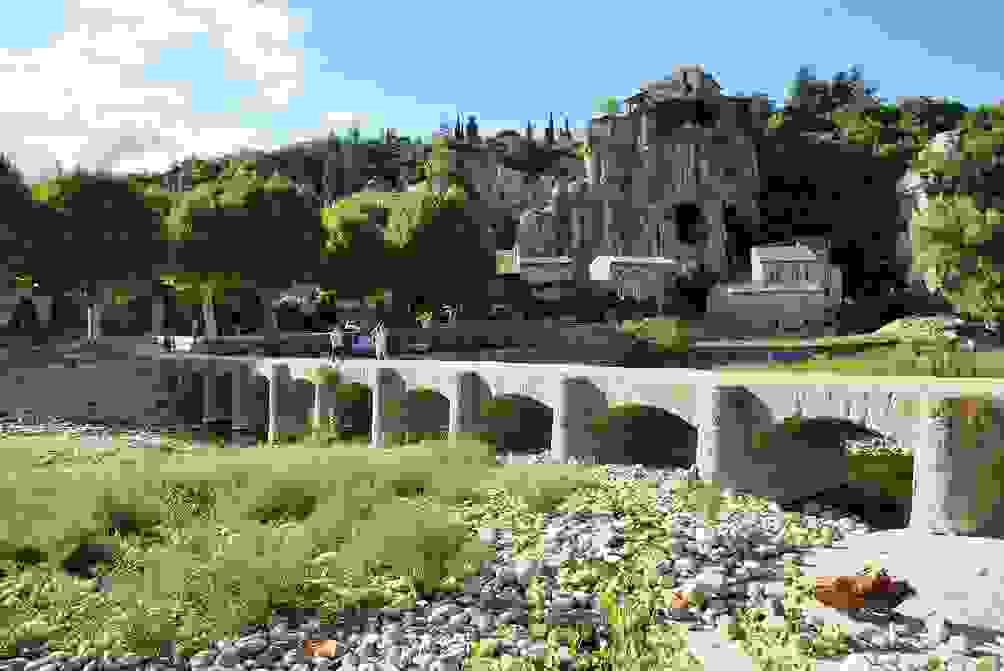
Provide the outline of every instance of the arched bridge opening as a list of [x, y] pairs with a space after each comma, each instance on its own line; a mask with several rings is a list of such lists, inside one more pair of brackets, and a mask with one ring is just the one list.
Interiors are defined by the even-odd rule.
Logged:
[[655, 468], [688, 468], [696, 462], [698, 439], [697, 428], [682, 418], [662, 408], [638, 404], [612, 404], [605, 419], [599, 421], [597, 427], [603, 435], [604, 455], [600, 461], [611, 464], [637, 465]]
[[782, 502], [782, 508], [788, 511], [802, 511], [808, 503], [815, 504], [810, 509], [828, 512], [828, 516], [855, 516], [874, 529], [899, 529], [908, 526], [913, 489], [913, 455], [873, 449], [891, 437], [863, 423], [837, 417], [807, 417], [793, 416], [776, 423], [769, 435], [760, 437], [761, 445], [765, 438], [772, 448], [792, 455], [790, 462], [805, 462], [806, 468], [832, 469], [835, 477], [832, 486], [810, 495]]
[[502, 456], [511, 454], [515, 457], [525, 457], [545, 454], [550, 449], [553, 411], [550, 407], [533, 398], [517, 394], [502, 394], [484, 403], [481, 412], [485, 430], [481, 435], [481, 440], [495, 444], [497, 454]]

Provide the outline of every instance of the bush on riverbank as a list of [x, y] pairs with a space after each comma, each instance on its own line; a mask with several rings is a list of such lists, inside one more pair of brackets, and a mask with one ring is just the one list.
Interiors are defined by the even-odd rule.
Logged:
[[632, 320], [624, 321], [621, 325], [621, 329], [624, 333], [639, 338], [654, 339], [658, 347], [664, 351], [685, 352], [690, 346], [691, 338], [688, 333], [686, 321], [673, 318], [658, 318], [650, 319], [646, 318], [642, 320]]

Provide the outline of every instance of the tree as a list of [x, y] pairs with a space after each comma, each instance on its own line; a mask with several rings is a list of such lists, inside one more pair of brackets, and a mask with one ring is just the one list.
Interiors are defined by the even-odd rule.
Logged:
[[468, 141], [474, 141], [478, 139], [478, 126], [476, 122], [476, 115], [470, 115], [467, 117], [468, 121], [466, 127], [466, 136]]
[[928, 195], [928, 207], [914, 212], [911, 222], [911, 240], [914, 269], [926, 274], [929, 288], [940, 289], [948, 300], [972, 317], [997, 320], [1004, 311], [1004, 198], [1001, 187], [1004, 182], [1004, 168], [1001, 164], [1004, 144], [1004, 109], [989, 110], [990, 119], [974, 114], [966, 115], [959, 128], [956, 156], [949, 155], [944, 146], [927, 145], [914, 162], [913, 169], [920, 175], [954, 178], [954, 186], [947, 187], [942, 179], [942, 193]]
[[549, 145], [553, 145], [555, 141], [555, 131], [553, 117], [553, 113], [549, 113], [549, 120], [548, 127], [546, 131], [546, 140]]
[[[252, 287], [265, 298], [266, 311], [282, 291], [299, 281], [312, 281], [321, 270], [321, 252], [324, 241], [319, 212], [308, 196], [300, 195], [288, 178], [276, 175], [266, 177], [256, 174], [254, 162], [245, 162], [231, 171], [184, 194], [166, 218], [164, 227], [171, 251], [167, 277], [181, 292], [181, 297], [189, 298], [197, 294], [201, 303], [208, 337], [217, 336], [214, 303], [229, 289]], [[267, 328], [276, 327], [271, 312]]]
[[805, 88], [806, 83], [814, 79], [813, 68], [808, 65], [804, 65], [799, 68], [794, 80], [790, 81], [786, 87], [786, 98], [796, 99], [801, 96]]
[[0, 263], [0, 291], [24, 286], [35, 288], [34, 274], [47, 260], [45, 255], [53, 250], [42, 235], [47, 232], [62, 230], [64, 215], [32, 199], [30, 187], [25, 183], [23, 176], [9, 156], [0, 153], [0, 204], [3, 208], [3, 214], [0, 218], [0, 246], [4, 250], [3, 259]]
[[604, 114], [617, 114], [620, 110], [620, 101], [615, 97], [604, 97], [597, 100], [597, 102], [594, 108], [597, 113]]
[[496, 275], [494, 244], [482, 217], [477, 216], [481, 211], [475, 203], [466, 201], [462, 188], [455, 184], [445, 197], [430, 193], [421, 193], [411, 217], [396, 217], [388, 227], [385, 239], [389, 258], [390, 284], [397, 310], [415, 310], [420, 302], [434, 308], [442, 304], [456, 305], [471, 304], [483, 296], [489, 283]]
[[928, 287], [941, 291], [945, 298], [970, 317], [998, 321], [1004, 313], [1004, 265], [1002, 261], [1000, 238], [1004, 222], [1004, 211], [997, 209], [979, 210], [971, 196], [962, 194], [939, 194], [929, 199], [927, 208], [914, 213], [911, 223], [911, 239], [915, 270], [926, 274]]
[[[495, 276], [494, 242], [487, 224], [492, 214], [458, 175], [449, 175], [449, 151], [446, 137], [436, 137], [433, 142], [433, 158], [424, 165], [425, 178], [412, 193], [361, 193], [340, 201], [321, 214], [326, 232], [326, 270], [322, 272], [324, 288], [334, 288], [339, 295], [357, 297], [383, 290], [391, 290], [394, 317], [409, 325], [414, 323], [412, 313], [419, 302], [427, 306], [470, 303], [484, 296], [488, 281]], [[429, 179], [446, 175], [449, 185], [445, 193], [434, 192]]]
[[49, 220], [52, 224], [27, 234], [40, 253], [31, 256], [31, 273], [44, 290], [55, 295], [72, 290], [79, 290], [88, 302], [88, 339], [100, 336], [100, 312], [105, 290], [120, 291], [150, 290], [166, 258], [166, 249], [159, 224], [171, 197], [154, 187], [142, 190], [127, 178], [101, 173], [87, 173], [79, 169], [72, 173], [32, 186], [32, 199], [62, 214], [59, 221]]

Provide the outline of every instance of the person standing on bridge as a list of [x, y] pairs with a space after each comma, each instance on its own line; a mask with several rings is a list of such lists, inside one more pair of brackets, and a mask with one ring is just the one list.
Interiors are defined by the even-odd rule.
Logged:
[[332, 328], [329, 335], [330, 343], [330, 352], [329, 359], [334, 362], [336, 357], [340, 363], [342, 361], [345, 336], [344, 332], [337, 322]]
[[387, 335], [386, 328], [383, 322], [381, 320], [372, 331], [371, 336], [373, 339], [376, 356], [378, 360], [386, 359], [387, 355]]

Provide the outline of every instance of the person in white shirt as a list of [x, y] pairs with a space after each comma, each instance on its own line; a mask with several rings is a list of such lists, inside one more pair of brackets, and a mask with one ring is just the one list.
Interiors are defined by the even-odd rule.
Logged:
[[381, 320], [371, 332], [371, 336], [374, 340], [374, 346], [377, 359], [386, 359], [387, 353], [387, 337], [386, 328]]
[[332, 328], [329, 335], [330, 341], [330, 352], [329, 359], [333, 361], [336, 359], [341, 360], [344, 346], [344, 332], [338, 324], [335, 324]]

